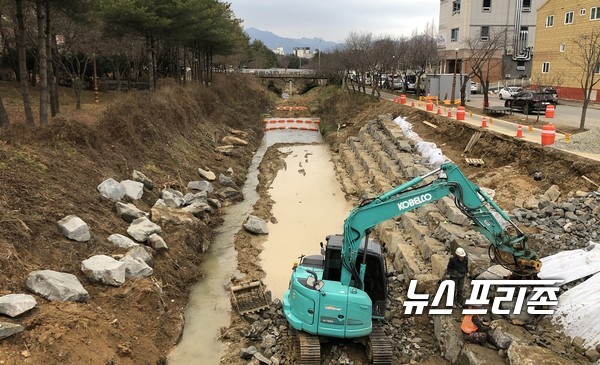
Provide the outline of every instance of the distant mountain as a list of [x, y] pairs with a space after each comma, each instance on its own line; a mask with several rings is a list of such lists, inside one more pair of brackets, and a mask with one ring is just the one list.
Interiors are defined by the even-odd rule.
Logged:
[[250, 36], [252, 42], [254, 39], [262, 41], [269, 49], [275, 49], [278, 47], [283, 47], [285, 54], [292, 54], [294, 47], [310, 47], [311, 51], [321, 48], [323, 52], [327, 52], [339, 45], [338, 43], [324, 40], [320, 38], [302, 38], [298, 39], [282, 37], [268, 31], [264, 31], [254, 28], [248, 28], [244, 31]]

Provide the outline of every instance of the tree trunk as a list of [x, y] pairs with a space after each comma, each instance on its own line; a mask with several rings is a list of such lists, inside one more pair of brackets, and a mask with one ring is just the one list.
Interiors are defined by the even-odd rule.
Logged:
[[47, 66], [46, 43], [45, 22], [45, 11], [43, 11], [42, 0], [36, 0], [37, 25], [38, 27], [38, 59], [40, 79], [39, 93], [40, 99], [40, 124], [43, 125], [47, 124], [48, 120], [48, 81]]
[[0, 127], [8, 127], [10, 124], [8, 115], [4, 107], [3, 101], [1, 95], [0, 96]]
[[148, 69], [148, 77], [149, 89], [150, 91], [154, 91], [154, 65], [152, 37], [149, 35], [147, 35], [146, 38], [147, 55]]
[[81, 110], [81, 103], [82, 85], [82, 81], [79, 79], [75, 79], [77, 80], [73, 80], [73, 88], [75, 93], [76, 99], [76, 110]]
[[26, 122], [30, 125], [34, 125], [33, 115], [28, 87], [28, 79], [26, 61], [25, 36], [25, 30], [23, 8], [23, 0], [16, 0], [16, 14], [18, 25], [18, 33], [17, 37], [18, 51], [19, 67], [20, 91], [22, 96]]
[[50, 10], [49, 0], [46, 0], [46, 45], [47, 57], [48, 79], [48, 83], [51, 115], [52, 117], [56, 116], [59, 112], [59, 104], [57, 88], [57, 82], [54, 70], [53, 60], [52, 53], [52, 47], [50, 25]]
[[468, 77], [464, 77], [461, 83], [460, 91], [461, 99], [461, 106], [465, 107], [466, 105], [466, 89], [469, 79]]
[[583, 102], [582, 106], [582, 110], [579, 129], [584, 130], [587, 111], [590, 101], [592, 87], [586, 93]]

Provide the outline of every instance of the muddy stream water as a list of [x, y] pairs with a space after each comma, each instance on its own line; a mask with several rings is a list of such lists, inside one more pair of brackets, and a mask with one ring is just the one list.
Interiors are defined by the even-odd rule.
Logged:
[[229, 324], [229, 313], [231, 309], [228, 292], [224, 287], [237, 272], [237, 257], [234, 245], [234, 237], [248, 216], [259, 197], [256, 191], [258, 183], [258, 167], [268, 147], [278, 143], [295, 143], [295, 146], [280, 147], [282, 152], [289, 153], [285, 160], [287, 168], [279, 172], [271, 187], [270, 193], [274, 201], [273, 214], [277, 221], [276, 225], [269, 223], [269, 235], [255, 238], [263, 243], [263, 251], [260, 257], [261, 265], [266, 273], [265, 284], [275, 298], [280, 298], [287, 287], [292, 265], [301, 254], [316, 254], [320, 252], [319, 244], [328, 234], [341, 233], [344, 220], [352, 207], [346, 200], [336, 179], [329, 149], [324, 145], [318, 132], [290, 130], [277, 130], [267, 132], [262, 144], [255, 154], [247, 173], [247, 178], [243, 187], [244, 201], [226, 208], [224, 220], [209, 250], [205, 255], [201, 270], [205, 276], [192, 288], [185, 314], [185, 325], [180, 344], [169, 354], [168, 365], [218, 365], [225, 350], [218, 338], [221, 328]]

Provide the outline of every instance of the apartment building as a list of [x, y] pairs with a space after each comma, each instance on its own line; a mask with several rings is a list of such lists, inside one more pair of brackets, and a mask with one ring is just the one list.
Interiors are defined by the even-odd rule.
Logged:
[[[584, 34], [589, 34], [593, 31], [600, 32], [600, 0], [548, 0], [537, 11], [537, 30], [535, 40], [535, 52], [533, 62], [532, 82], [554, 86], [557, 90], [560, 98], [575, 99], [583, 100], [583, 93], [579, 82], [582, 72], [582, 68], [576, 65], [581, 50], [575, 45], [574, 40]], [[591, 100], [600, 102], [600, 83], [592, 93]], [[596, 78], [600, 78], [600, 65], [596, 65]]]
[[453, 73], [455, 65], [458, 73], [466, 73], [470, 71], [468, 63], [462, 61], [470, 56], [469, 40], [480, 42], [487, 42], [497, 34], [501, 34], [503, 38], [493, 56], [495, 67], [490, 73], [489, 78], [490, 82], [501, 81], [505, 79], [530, 79], [532, 72], [532, 62], [533, 46], [536, 30], [536, 10], [545, 0], [440, 0], [439, 40], [438, 45], [441, 60], [440, 65], [440, 73]]
[[314, 57], [314, 53], [312, 52], [311, 51], [310, 47], [294, 47], [293, 50], [294, 55], [301, 58], [309, 59]]

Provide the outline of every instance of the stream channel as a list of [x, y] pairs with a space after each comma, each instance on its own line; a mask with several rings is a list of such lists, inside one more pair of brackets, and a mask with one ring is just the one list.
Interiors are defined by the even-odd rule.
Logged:
[[237, 271], [237, 256], [234, 246], [234, 238], [259, 198], [256, 188], [258, 184], [259, 166], [268, 147], [278, 143], [296, 144], [280, 147], [281, 151], [288, 154], [285, 160], [287, 168], [279, 172], [269, 190], [274, 203], [272, 212], [278, 224], [268, 223], [269, 235], [260, 237], [264, 249], [260, 257], [261, 265], [266, 273], [265, 284], [275, 298], [281, 298], [288, 285], [292, 265], [301, 254], [316, 254], [320, 252], [319, 242], [324, 240], [327, 234], [342, 233], [343, 221], [353, 207], [346, 200], [336, 178], [329, 148], [324, 144], [318, 131], [274, 130], [265, 133], [265, 138], [253, 157], [243, 189], [244, 201], [226, 208], [223, 224], [217, 230], [215, 238], [202, 263], [201, 270], [205, 276], [192, 288], [185, 314], [185, 324], [181, 341], [170, 354], [168, 360], [169, 365], [218, 365], [225, 348], [219, 340], [220, 328], [229, 325], [231, 308], [228, 291], [224, 288], [233, 276], [240, 275]]

